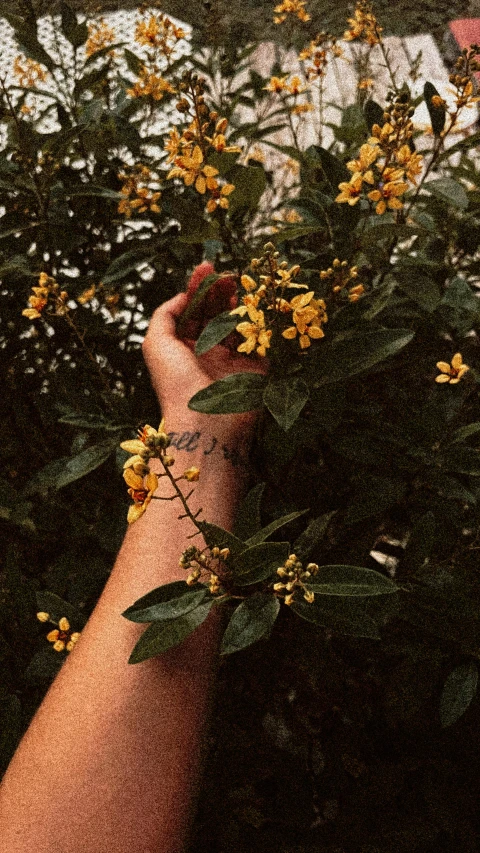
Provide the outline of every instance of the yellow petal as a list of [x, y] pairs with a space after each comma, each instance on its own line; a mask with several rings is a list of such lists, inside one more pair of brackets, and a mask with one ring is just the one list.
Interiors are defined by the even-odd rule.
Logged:
[[206, 191], [206, 180], [204, 176], [203, 175], [199, 175], [196, 180], [195, 184], [195, 188], [197, 192], [203, 195]]
[[144, 459], [148, 453], [147, 449], [144, 443], [138, 439], [132, 439], [121, 443], [120, 447], [127, 452], [136, 455], [141, 455]]
[[127, 521], [129, 524], [133, 523], [139, 519], [143, 515], [145, 511], [145, 506], [143, 505], [132, 504], [129, 508], [127, 516]]
[[461, 353], [456, 353], [453, 357], [451, 361], [451, 364], [454, 369], [458, 370], [462, 365], [462, 357]]
[[149, 472], [145, 479], [145, 485], [149, 493], [153, 493], [158, 487], [158, 478], [157, 474], [153, 472]]
[[450, 381], [450, 377], [444, 374], [441, 374], [435, 378], [435, 381], [438, 383], [445, 383]]
[[242, 286], [245, 290], [250, 291], [254, 290], [257, 286], [257, 283], [250, 276], [245, 274], [241, 276], [241, 282]]
[[301, 349], [306, 349], [304, 348], [310, 347], [311, 343], [310, 338], [306, 335], [301, 335], [299, 339], [299, 341]]
[[135, 490], [140, 490], [144, 488], [143, 477], [135, 473], [132, 468], [126, 468], [123, 473], [123, 478], [129, 487]]
[[436, 363], [436, 367], [444, 373], [450, 373], [450, 368], [451, 370], [450, 364], [447, 363], [443, 361], [440, 361]]
[[62, 631], [69, 631], [70, 627], [69, 621], [66, 617], [62, 617], [59, 621], [59, 629]]
[[287, 339], [293, 339], [296, 337], [297, 333], [297, 328], [294, 326], [290, 327], [289, 327], [282, 332], [282, 336]]
[[46, 639], [50, 642], [54, 642], [58, 639], [59, 635], [59, 629], [55, 629], [51, 631], [46, 635]]

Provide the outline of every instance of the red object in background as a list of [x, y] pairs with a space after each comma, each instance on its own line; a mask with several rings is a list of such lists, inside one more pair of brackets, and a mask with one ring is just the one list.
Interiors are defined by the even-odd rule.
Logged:
[[[458, 46], [460, 51], [464, 48], [469, 48], [471, 44], [475, 43], [480, 44], [480, 18], [468, 18], [466, 19], [460, 19], [449, 22], [449, 29], [455, 40]], [[478, 84], [480, 84], [480, 72], [476, 72], [475, 75]]]

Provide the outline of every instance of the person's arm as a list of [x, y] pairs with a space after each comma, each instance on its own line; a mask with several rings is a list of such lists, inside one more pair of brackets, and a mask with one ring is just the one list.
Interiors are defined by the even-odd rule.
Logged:
[[[143, 517], [131, 526], [104, 591], [78, 642], [48, 692], [9, 767], [0, 790], [0, 850], [10, 853], [81, 853], [179, 853], [186, 843], [199, 778], [201, 753], [217, 656], [219, 629], [215, 613], [179, 647], [139, 664], [127, 664], [130, 652], [146, 626], [129, 622], [120, 614], [137, 599], [161, 584], [187, 577], [177, 562], [187, 544], [203, 543], [200, 536], [186, 540], [195, 529], [189, 518], [180, 520], [180, 501], [152, 501]], [[245, 476], [236, 454], [232, 463], [230, 451], [248, 447], [254, 421], [251, 416], [207, 416], [188, 411], [187, 402], [194, 392], [234, 370], [252, 369], [251, 362], [219, 347], [199, 360], [175, 334], [175, 319], [184, 309], [189, 298], [183, 293], [155, 312], [146, 340], [145, 357], [166, 418], [166, 430], [196, 437], [176, 442], [185, 448], [172, 451], [177, 460], [172, 471], [176, 476], [195, 464], [202, 470], [190, 503], [193, 511], [202, 506], [202, 519], [230, 528]], [[167, 494], [166, 478], [161, 478], [159, 494]]]

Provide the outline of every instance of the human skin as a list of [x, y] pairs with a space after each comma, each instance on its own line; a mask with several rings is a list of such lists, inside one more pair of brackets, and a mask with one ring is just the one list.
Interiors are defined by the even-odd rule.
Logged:
[[[177, 561], [188, 543], [203, 545], [202, 537], [186, 538], [196, 531], [190, 519], [178, 517], [183, 511], [179, 501], [152, 500], [145, 514], [130, 526], [107, 584], [73, 651], [69, 654], [15, 753], [0, 788], [0, 852], [5, 853], [137, 853], [177, 853], [184, 849], [193, 813], [217, 663], [220, 628], [217, 611], [178, 647], [136, 665], [128, 664], [129, 655], [145, 628], [122, 617], [122, 611], [155, 587], [187, 576]], [[255, 424], [255, 415], [204, 415], [188, 410], [188, 401], [197, 391], [225, 375], [239, 371], [262, 371], [262, 364], [219, 345], [200, 358], [193, 352], [194, 340], [206, 319], [197, 314], [187, 326], [188, 340], [178, 338], [175, 323], [189, 303], [200, 280], [212, 268], [202, 264], [188, 290], [163, 305], [154, 314], [144, 344], [144, 355], [166, 424], [181, 449], [171, 451], [176, 458], [172, 472], [176, 477], [192, 465], [201, 468], [199, 483], [184, 483], [183, 491], [196, 486], [189, 503], [192, 513], [202, 507], [202, 518], [230, 530], [247, 479], [242, 462], [247, 455]], [[216, 289], [216, 310], [225, 310], [234, 303], [232, 281], [226, 278]], [[172, 494], [166, 477], [161, 479], [157, 496]]]

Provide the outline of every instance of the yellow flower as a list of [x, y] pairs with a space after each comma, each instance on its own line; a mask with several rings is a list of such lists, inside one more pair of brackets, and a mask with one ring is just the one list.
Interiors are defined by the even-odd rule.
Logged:
[[305, 5], [305, 0], [285, 0], [276, 6], [273, 11], [277, 14], [274, 17], [274, 23], [277, 24], [283, 23], [286, 19], [288, 15], [295, 15], [301, 22], [308, 22], [310, 19], [310, 15], [306, 12]]
[[218, 170], [210, 165], [203, 165], [204, 159], [201, 149], [197, 144], [194, 149], [192, 155], [186, 155], [175, 158], [175, 167], [167, 174], [167, 179], [176, 178], [182, 178], [186, 186], [190, 186], [195, 183], [195, 188], [201, 195], [205, 194], [206, 190], [212, 191], [218, 189], [218, 184], [216, 177]]
[[49, 621], [49, 614], [45, 612], [37, 612], [37, 619], [42, 622], [46, 622]]
[[[148, 424], [138, 431], [138, 438], [121, 442], [120, 447], [124, 450], [135, 455], [139, 455], [143, 459], [148, 459], [157, 454], [158, 450], [163, 451], [168, 447], [170, 440], [165, 430], [165, 419], [161, 420], [158, 430], [156, 430]], [[124, 467], [130, 467], [128, 459]]]
[[462, 357], [461, 353], [456, 353], [453, 357], [450, 365], [446, 362], [440, 361], [436, 364], [437, 367], [442, 373], [434, 379], [439, 383], [444, 383], [457, 384], [463, 376], [470, 368], [466, 365], [462, 363]]
[[264, 312], [258, 310], [252, 306], [248, 306], [247, 311], [250, 321], [246, 321], [237, 325], [236, 329], [246, 340], [236, 348], [239, 352], [251, 353], [255, 348], [258, 355], [262, 356], [266, 356], [266, 349], [270, 347], [271, 330], [267, 330], [265, 326]]
[[287, 89], [286, 79], [288, 75], [282, 78], [272, 76], [269, 82], [265, 87], [263, 87], [266, 91], [278, 93]]
[[397, 162], [405, 171], [407, 179], [412, 183], [416, 184], [416, 177], [422, 173], [423, 159], [422, 155], [412, 152], [408, 144], [403, 144], [395, 154], [395, 158]]
[[372, 4], [363, 0], [358, 0], [353, 18], [347, 19], [350, 27], [344, 34], [344, 40], [349, 41], [359, 39], [367, 43], [372, 46], [380, 42], [380, 35], [382, 28], [378, 25], [372, 10]]
[[313, 111], [315, 108], [313, 104], [309, 102], [298, 104], [290, 108], [290, 113], [294, 115], [301, 115], [301, 114]]
[[370, 200], [376, 203], [376, 212], [379, 216], [386, 212], [387, 208], [394, 210], [403, 208], [403, 202], [397, 197], [403, 195], [408, 189], [408, 184], [402, 181], [394, 180], [380, 184], [378, 188], [369, 192], [367, 195]]
[[349, 170], [355, 174], [362, 174], [362, 180], [370, 184], [374, 184], [374, 177], [370, 167], [377, 160], [381, 153], [380, 148], [377, 146], [366, 143], [361, 146], [358, 159], [349, 161], [346, 165]]
[[[78, 640], [80, 636], [80, 632], [71, 632], [69, 620], [65, 617], [62, 617], [58, 623], [58, 628], [51, 631], [47, 634], [46, 639], [53, 644], [53, 649], [58, 652], [60, 652], [64, 650], [71, 651]], [[42, 615], [42, 617], [47, 616], [48, 618], [48, 614], [36, 614], [38, 618]], [[46, 621], [43, 617], [40, 621]]]
[[212, 198], [210, 198], [206, 206], [207, 212], [212, 213], [219, 207], [223, 209], [228, 209], [229, 205], [228, 197], [235, 189], [235, 185], [231, 184], [226, 184], [220, 189], [216, 189], [212, 190]]
[[338, 203], [347, 203], [351, 206], [357, 203], [361, 195], [363, 180], [363, 175], [359, 173], [355, 173], [349, 182], [341, 182], [338, 187], [341, 191], [339, 195], [334, 199]]
[[127, 89], [127, 93], [130, 97], [134, 98], [150, 96], [157, 101], [161, 100], [166, 92], [171, 93], [175, 93], [174, 87], [165, 79], [153, 72], [143, 68], [136, 83], [133, 88]]
[[168, 152], [167, 163], [171, 162], [178, 156], [182, 142], [182, 138], [180, 136], [176, 127], [174, 127], [169, 130], [169, 138], [165, 144], [164, 149]]
[[86, 43], [85, 48], [86, 56], [88, 57], [112, 44], [115, 38], [115, 31], [113, 28], [109, 27], [104, 18], [101, 18], [98, 22], [90, 23], [88, 25], [89, 38]]
[[183, 476], [187, 481], [191, 482], [198, 481], [200, 476], [200, 469], [196, 467], [191, 467], [184, 472]]
[[152, 499], [154, 493], [158, 487], [158, 478], [157, 474], [153, 472], [149, 472], [145, 478], [135, 473], [132, 468], [127, 468], [123, 474], [124, 479], [129, 487], [128, 493], [134, 502], [129, 508], [127, 516], [127, 520], [129, 524], [135, 522], [143, 515]]
[[35, 87], [39, 83], [45, 82], [47, 75], [47, 71], [37, 62], [24, 56], [18, 55], [15, 59], [13, 65], [13, 71], [19, 82], [20, 86], [27, 88]]
[[92, 284], [89, 288], [86, 289], [76, 298], [78, 303], [83, 305], [91, 301], [94, 297], [96, 293], [96, 285]]
[[310, 291], [304, 294], [301, 294], [293, 298], [290, 302], [290, 307], [293, 311], [292, 319], [295, 325], [284, 330], [282, 336], [287, 339], [294, 339], [299, 334], [299, 341], [301, 349], [308, 348], [311, 344], [311, 339], [318, 339], [324, 337], [324, 332], [320, 325], [328, 320], [326, 312], [326, 305], [323, 299], [314, 299], [314, 292]]

